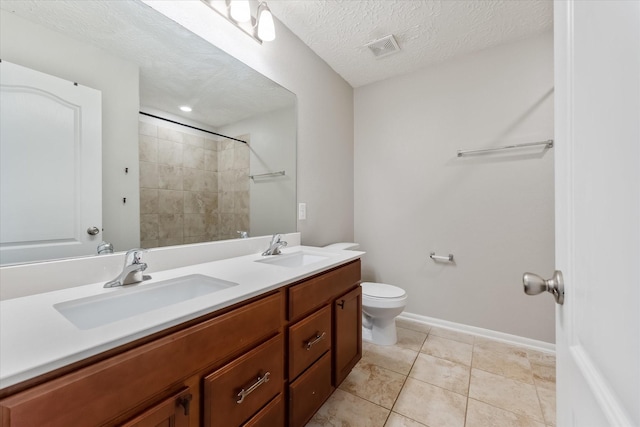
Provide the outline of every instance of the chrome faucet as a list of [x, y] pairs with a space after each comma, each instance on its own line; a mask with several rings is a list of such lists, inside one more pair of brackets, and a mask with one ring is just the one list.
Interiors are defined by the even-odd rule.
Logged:
[[280, 248], [287, 246], [287, 242], [283, 240], [280, 234], [274, 234], [268, 249], [261, 254], [264, 256], [273, 255], [277, 255], [281, 254]]
[[116, 287], [140, 282], [151, 277], [149, 276], [143, 276], [142, 273], [147, 267], [147, 263], [140, 262], [142, 254], [147, 252], [145, 249], [138, 248], [132, 249], [126, 252], [124, 266], [122, 272], [114, 279], [104, 284], [104, 288]]

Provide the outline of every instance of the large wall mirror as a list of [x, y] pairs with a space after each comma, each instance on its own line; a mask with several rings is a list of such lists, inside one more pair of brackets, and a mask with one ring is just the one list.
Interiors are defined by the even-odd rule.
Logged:
[[[0, 261], [1, 265], [96, 254], [102, 241], [112, 244], [116, 252], [135, 247], [155, 247], [236, 238], [240, 230], [254, 236], [296, 231], [296, 99], [295, 95], [137, 0], [93, 1], [1, 1], [0, 56], [3, 73], [2, 111], [22, 111], [11, 104], [29, 104], [14, 94], [27, 77], [37, 80], [53, 78], [95, 92], [99, 106], [99, 160], [78, 160], [86, 145], [80, 136], [68, 148], [71, 163], [65, 163], [55, 138], [64, 139], [64, 131], [57, 135], [43, 126], [55, 113], [37, 106], [25, 112], [2, 116], [3, 187], [0, 194], [3, 220], [0, 224]], [[85, 209], [77, 205], [81, 187], [99, 197], [88, 205], [102, 204], [96, 218], [84, 218]], [[59, 103], [71, 107], [70, 132], [88, 127], [74, 122], [72, 117], [89, 115], [73, 101]], [[97, 171], [99, 184], [90, 186], [82, 173]], [[12, 124], [27, 123], [24, 131]], [[179, 109], [185, 106], [192, 108], [189, 113]], [[40, 143], [27, 145], [29, 139]], [[49, 205], [47, 199], [58, 201]]]

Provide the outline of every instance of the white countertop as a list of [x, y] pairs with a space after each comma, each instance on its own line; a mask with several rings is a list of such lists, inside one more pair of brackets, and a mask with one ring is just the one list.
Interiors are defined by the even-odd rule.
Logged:
[[[0, 302], [0, 390], [13, 385], [165, 329], [215, 311], [361, 257], [365, 252], [299, 246], [282, 249], [283, 255], [304, 250], [327, 255], [325, 259], [301, 267], [285, 267], [254, 261], [265, 258], [260, 253], [151, 273], [152, 279], [133, 285], [105, 289], [102, 282], [8, 300]], [[54, 304], [86, 297], [114, 293], [123, 293], [169, 279], [190, 274], [201, 274], [232, 282], [238, 285], [185, 301], [86, 330], [79, 329], [54, 308]]]

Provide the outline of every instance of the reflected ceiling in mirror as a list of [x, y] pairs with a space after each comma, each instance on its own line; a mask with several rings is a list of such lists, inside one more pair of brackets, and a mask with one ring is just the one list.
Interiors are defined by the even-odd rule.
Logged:
[[[230, 136], [244, 136], [251, 141], [248, 149], [250, 161], [246, 176], [286, 170], [285, 179], [248, 180], [250, 224], [247, 231], [252, 235], [295, 231], [295, 158], [296, 118], [295, 95], [224, 52], [138, 1], [21, 1], [0, 1], [1, 15], [10, 14], [99, 49], [135, 65], [139, 71], [139, 110], [165, 117], [208, 131], [223, 133]], [[128, 161], [122, 147], [112, 148], [107, 134], [117, 127], [103, 115], [103, 235], [96, 241], [106, 240], [114, 244], [117, 252], [140, 244], [138, 190], [133, 193], [121, 176], [121, 163]], [[195, 132], [199, 137], [218, 139], [215, 151], [232, 147], [218, 138]], [[137, 201], [125, 209], [120, 206], [125, 186], [129, 199]], [[229, 171], [215, 169], [217, 182], [229, 179]], [[2, 57], [12, 38], [4, 37]], [[185, 104], [193, 110], [187, 114], [178, 108]], [[83, 77], [75, 75], [73, 80], [83, 84]], [[185, 239], [174, 243], [190, 243], [195, 239]], [[270, 129], [278, 129], [278, 134], [268, 135]], [[225, 234], [224, 238], [236, 237], [234, 229], [233, 235]], [[186, 135], [195, 133], [185, 128]], [[107, 102], [107, 95], [103, 93], [103, 102]], [[51, 60], [57, 52], [51, 51]]]

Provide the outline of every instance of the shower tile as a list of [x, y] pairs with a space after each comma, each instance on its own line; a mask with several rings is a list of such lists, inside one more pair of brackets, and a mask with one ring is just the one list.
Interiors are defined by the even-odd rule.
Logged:
[[421, 351], [420, 350], [428, 334], [399, 327], [397, 327], [397, 336], [398, 340], [396, 346], [402, 347], [417, 351]]
[[218, 152], [209, 149], [205, 149], [204, 152], [204, 169], [207, 171], [217, 171], [218, 169]]
[[140, 246], [147, 249], [154, 248], [159, 246], [159, 240], [141, 240]]
[[485, 427], [489, 426], [496, 427], [544, 427], [544, 424], [522, 415], [516, 414], [507, 410], [501, 409], [473, 399], [469, 399], [468, 403], [465, 427]]
[[249, 171], [248, 167], [243, 169], [239, 169], [235, 170], [234, 178], [235, 186], [236, 191], [250, 191], [250, 184]]
[[393, 411], [429, 426], [440, 426], [463, 427], [465, 421], [466, 397], [456, 393], [410, 378], [408, 378], [393, 408]]
[[354, 368], [340, 386], [341, 389], [359, 397], [363, 398], [378, 405], [391, 409], [397, 398], [404, 383], [406, 376], [386, 369], [370, 363], [361, 361]]
[[183, 171], [182, 167], [166, 165], [158, 165], [158, 188], [162, 189], [177, 190], [183, 190]]
[[234, 164], [233, 169], [245, 169], [249, 167], [249, 153], [250, 155], [249, 147], [245, 144], [241, 143], [237, 143], [234, 150]]
[[140, 168], [139, 181], [141, 188], [146, 188], [157, 189], [159, 180], [158, 169], [158, 165], [155, 163], [142, 162], [142, 160], [139, 164]]
[[158, 240], [159, 236], [159, 221], [158, 214], [142, 214], [140, 221], [140, 239], [143, 241]]
[[228, 171], [233, 169], [233, 163], [234, 154], [232, 149], [224, 149], [218, 152], [218, 171]]
[[430, 334], [427, 338], [420, 352], [433, 356], [442, 358], [450, 361], [467, 365], [471, 365], [473, 345], [472, 345], [436, 336]]
[[239, 214], [245, 214], [249, 212], [249, 191], [235, 191], [234, 194], [234, 211]]
[[157, 136], [158, 128], [157, 126], [146, 122], [139, 121], [139, 134], [142, 135], [155, 137]]
[[220, 146], [220, 150], [233, 150], [235, 147], [236, 142], [233, 140], [227, 139], [223, 139], [221, 142]]
[[556, 390], [556, 368], [542, 365], [532, 364], [533, 376], [536, 387], [540, 388], [544, 388], [550, 390]]
[[167, 128], [159, 125], [158, 130], [158, 138], [169, 141], [176, 142], [181, 144], [184, 143], [184, 138], [185, 134], [176, 130]]
[[470, 373], [469, 366], [456, 363], [443, 359], [424, 354], [419, 354], [409, 374], [409, 377], [434, 385], [441, 387], [446, 389], [466, 396], [468, 393]]
[[188, 236], [184, 237], [183, 242], [184, 244], [188, 244], [201, 243], [211, 241], [209, 237], [205, 235], [200, 235], [202, 236]]
[[381, 346], [367, 342], [363, 342], [363, 353], [362, 360], [369, 363], [374, 364], [404, 375], [408, 374], [417, 356], [418, 352], [413, 350], [395, 346]]
[[183, 166], [187, 168], [197, 169], [204, 170], [204, 165], [205, 157], [203, 148], [185, 144], [183, 150]]
[[533, 385], [528, 384], [483, 371], [472, 367], [469, 393], [469, 397], [512, 412], [543, 422], [542, 412], [536, 389]]
[[170, 239], [175, 239], [179, 238], [181, 243], [184, 233], [184, 214], [161, 214], [158, 216], [159, 228], [159, 239], [161, 242]]
[[475, 337], [472, 335], [461, 332], [439, 327], [435, 326], [431, 327], [430, 334], [444, 338], [461, 342], [469, 344], [473, 344]]
[[234, 220], [235, 220], [233, 213], [221, 213], [219, 216], [219, 236], [228, 238], [235, 237], [235, 224]]
[[219, 141], [205, 137], [204, 144], [204, 149], [207, 150], [215, 151], [219, 151]]
[[208, 192], [218, 192], [218, 173], [216, 172], [205, 171], [203, 174], [204, 178], [204, 190]]
[[182, 167], [183, 158], [183, 144], [175, 142], [162, 139], [158, 139], [158, 163], [163, 164]]
[[202, 148], [204, 147], [205, 138], [202, 136], [195, 135], [191, 134], [183, 133], [182, 139], [184, 144], [191, 146]]
[[415, 331], [426, 333], [428, 334], [430, 332], [431, 326], [427, 324], [407, 319], [396, 318], [396, 326]]
[[235, 178], [236, 173], [232, 170], [227, 171], [223, 171], [218, 173], [219, 182], [218, 180], [219, 187], [218, 190], [221, 191], [235, 191]]
[[205, 187], [204, 184], [204, 172], [203, 170], [188, 168], [183, 168], [183, 189], [186, 191], [203, 191]]
[[158, 214], [158, 189], [150, 189], [140, 188], [140, 214]]
[[144, 135], [139, 135], [139, 161], [158, 163], [158, 141], [156, 137]]
[[523, 382], [529, 384], [533, 384], [533, 378], [531, 366], [527, 357], [522, 355], [511, 352], [505, 353], [494, 352], [481, 347], [475, 347], [473, 351], [473, 356], [472, 367]]
[[219, 208], [221, 213], [230, 214], [234, 213], [234, 207], [235, 197], [234, 192], [230, 191], [223, 191], [219, 193]]
[[[244, 213], [246, 214], [237, 214], [235, 220], [237, 221], [235, 222], [236, 228], [235, 226], [236, 231], [238, 230], [247, 231], [250, 235], [250, 217], [249, 213]], [[236, 237], [238, 237], [237, 234]]]
[[184, 214], [184, 237], [193, 236], [201, 236], [205, 234], [205, 214]]
[[205, 192], [190, 192], [184, 191], [184, 214], [203, 214], [206, 212], [205, 199]]
[[183, 192], [179, 191], [171, 190], [158, 190], [158, 213], [163, 214], [182, 214], [184, 211], [184, 201]]
[[159, 246], [163, 247], [166, 246], [171, 246], [184, 244], [184, 241], [182, 237], [175, 237], [171, 238], [161, 239], [159, 241]]
[[383, 427], [390, 411], [389, 410], [339, 389], [337, 389], [322, 406], [309, 422], [306, 426], [311, 427], [342, 426], [354, 426]]
[[203, 194], [203, 198], [205, 209], [205, 213], [209, 215], [213, 214], [218, 212], [218, 203], [219, 201], [217, 192], [210, 192], [206, 191], [201, 194]]
[[427, 426], [404, 416], [396, 413], [392, 411], [384, 427], [427, 427]]

